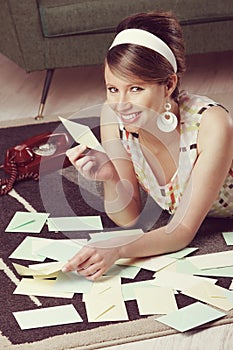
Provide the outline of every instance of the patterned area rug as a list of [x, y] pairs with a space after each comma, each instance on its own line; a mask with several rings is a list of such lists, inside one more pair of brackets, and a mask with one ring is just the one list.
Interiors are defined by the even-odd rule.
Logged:
[[[14, 295], [13, 292], [20, 279], [13, 267], [10, 255], [27, 235], [23, 233], [6, 233], [5, 229], [16, 211], [28, 211], [49, 212], [53, 216], [86, 215], [101, 215], [104, 230], [112, 230], [117, 229], [112, 221], [108, 219], [104, 212], [101, 194], [101, 184], [89, 184], [77, 177], [77, 174], [71, 166], [44, 176], [40, 181], [28, 180], [17, 183], [12, 191], [7, 195], [0, 197], [0, 275], [1, 281], [0, 285], [1, 303], [0, 326], [1, 333], [0, 340], [0, 349], [33, 350], [96, 349], [118, 344], [125, 344], [129, 342], [148, 339], [161, 336], [175, 334], [176, 331], [156, 321], [155, 316], [143, 317], [139, 315], [136, 300], [126, 302], [129, 321], [121, 322], [89, 323], [80, 294], [76, 294], [71, 301], [82, 317], [83, 322], [75, 324], [42, 328], [22, 331], [17, 324], [12, 312], [67, 304], [71, 302], [66, 299], [38, 297], [29, 297], [21, 295]], [[233, 221], [225, 219], [206, 219], [194, 240], [190, 246], [199, 248], [195, 255], [233, 249], [225, 244], [221, 232], [233, 230]], [[45, 132], [64, 131], [59, 123], [53, 122], [51, 123], [6, 128], [0, 130], [0, 143], [1, 149], [0, 164], [2, 164], [7, 149], [21, 143], [26, 139]], [[165, 224], [170, 217], [162, 211], [154, 223], [153, 214], [159, 210], [148, 198], [144, 207], [143, 213], [138, 225], [145, 230]], [[91, 127], [95, 134], [99, 138], [98, 119], [94, 117], [79, 121]], [[39, 237], [50, 238], [68, 238], [63, 233], [50, 233], [45, 225]], [[233, 311], [229, 311], [227, 316], [220, 320], [207, 325], [208, 327], [233, 322]], [[179, 308], [194, 302], [194, 300], [178, 293], [176, 297]], [[152, 279], [153, 272], [146, 270], [141, 270], [134, 281]], [[231, 278], [218, 278], [218, 284], [227, 288], [231, 282]], [[79, 238], [86, 238], [89, 233], [80, 231]], [[28, 265], [28, 262], [13, 260], [18, 263]], [[130, 280], [122, 279], [122, 283], [133, 282]], [[0, 177], [5, 177], [5, 173], [1, 170]]]

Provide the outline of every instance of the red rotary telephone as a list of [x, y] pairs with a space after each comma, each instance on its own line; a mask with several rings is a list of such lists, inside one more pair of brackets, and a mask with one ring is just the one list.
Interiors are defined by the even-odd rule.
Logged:
[[[0, 179], [0, 195], [7, 194], [12, 189], [15, 182], [20, 180], [29, 179], [33, 179], [38, 180], [39, 174], [42, 175], [52, 172], [64, 167], [71, 165], [68, 159], [65, 155], [66, 150], [72, 145], [73, 141], [66, 133], [52, 133], [48, 132], [48, 133], [41, 134], [31, 138], [16, 146], [7, 150], [4, 163], [1, 167], [10, 175], [9, 178]], [[42, 163], [43, 167], [39, 167]]]

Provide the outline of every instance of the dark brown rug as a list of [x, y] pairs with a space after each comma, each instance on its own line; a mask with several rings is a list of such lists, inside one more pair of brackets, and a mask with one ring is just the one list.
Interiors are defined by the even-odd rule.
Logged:
[[[32, 299], [26, 296], [12, 294], [20, 277], [16, 275], [12, 265], [12, 261], [9, 256], [27, 235], [20, 233], [11, 234], [4, 231], [16, 211], [29, 211], [28, 203], [38, 212], [50, 212], [51, 216], [88, 215], [101, 215], [104, 230], [112, 230], [117, 229], [113, 222], [109, 219], [104, 212], [101, 194], [101, 186], [92, 187], [87, 184], [78, 186], [77, 174], [68, 168], [62, 171], [56, 171], [42, 177], [40, 181], [28, 180], [17, 182], [14, 187], [15, 193], [0, 197], [0, 279], [1, 310], [0, 317], [0, 349], [18, 349], [22, 350], [33, 349], [47, 350], [82, 349], [98, 349], [108, 346], [173, 334], [177, 332], [154, 320], [155, 316], [143, 317], [139, 315], [136, 301], [127, 301], [126, 304], [129, 318], [128, 322], [88, 323], [85, 308], [80, 295], [76, 294], [71, 301], [83, 319], [82, 323], [68, 325], [27, 330], [21, 331], [11, 312], [39, 308]], [[223, 219], [212, 219], [208, 218], [203, 223], [191, 246], [200, 248], [195, 254], [209, 253], [233, 249], [226, 244], [220, 232], [233, 230], [233, 220]], [[0, 130], [0, 145], [1, 149], [0, 164], [2, 164], [4, 159], [6, 150], [33, 136], [46, 132], [65, 131], [60, 123], [53, 122], [44, 124], [5, 128]], [[138, 225], [145, 230], [159, 226], [167, 222], [169, 216], [166, 212], [162, 212], [150, 199], [146, 198], [144, 209]], [[70, 300], [55, 298], [38, 297], [41, 307], [45, 307], [68, 304]], [[78, 121], [89, 126], [99, 138], [98, 117], [85, 119]], [[59, 239], [70, 237], [88, 238], [88, 232], [59, 233], [55, 237]], [[230, 311], [225, 318], [207, 325], [211, 326], [229, 323], [233, 323], [233, 311]], [[178, 306], [182, 307], [195, 301], [190, 298], [179, 294], [176, 295]], [[140, 281], [152, 278], [153, 272], [141, 270], [134, 281]], [[231, 282], [231, 278], [218, 278], [218, 284], [227, 288]], [[45, 225], [39, 237], [54, 238], [54, 234], [49, 233]], [[122, 283], [133, 282], [130, 280], [122, 279]], [[1, 170], [0, 177], [6, 177], [5, 173]], [[22, 264], [22, 261], [13, 260], [16, 262]]]

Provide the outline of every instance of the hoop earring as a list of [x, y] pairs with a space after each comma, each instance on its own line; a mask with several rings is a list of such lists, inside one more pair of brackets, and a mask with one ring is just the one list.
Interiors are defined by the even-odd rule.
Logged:
[[164, 132], [171, 132], [176, 129], [178, 122], [176, 115], [174, 113], [170, 112], [171, 108], [171, 104], [168, 102], [164, 104], [165, 112], [159, 115], [157, 119], [157, 125], [160, 130]]

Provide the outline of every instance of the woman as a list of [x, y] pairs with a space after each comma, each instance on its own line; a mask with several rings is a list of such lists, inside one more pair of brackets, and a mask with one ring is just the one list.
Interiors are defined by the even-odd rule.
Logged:
[[185, 70], [183, 41], [180, 25], [171, 13], [148, 13], [130, 16], [121, 22], [117, 28], [117, 34], [107, 54], [105, 65], [105, 79], [107, 91], [107, 99], [101, 115], [101, 140], [108, 156], [91, 150], [80, 157], [87, 148], [79, 145], [67, 152], [69, 159], [81, 174], [88, 178], [103, 181], [106, 213], [115, 223], [123, 227], [132, 226], [137, 220], [141, 210], [141, 201], [139, 187], [142, 186], [162, 208], [174, 215], [167, 225], [146, 233], [138, 239], [127, 244], [103, 249], [87, 245], [64, 266], [64, 271], [76, 270], [89, 279], [94, 280], [102, 275], [119, 258], [141, 257], [152, 256], [182, 249], [192, 241], [206, 215], [229, 217], [233, 217], [233, 123], [227, 111], [215, 102], [206, 97], [190, 95], [184, 92], [179, 93], [180, 77]]

